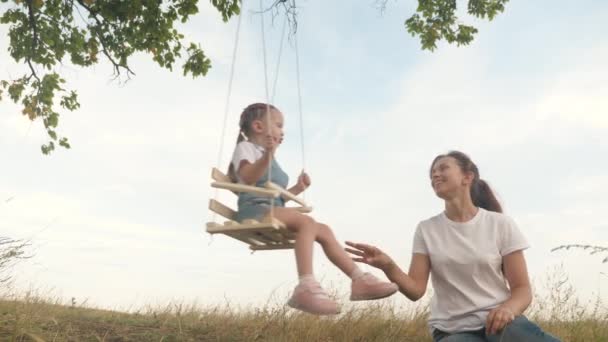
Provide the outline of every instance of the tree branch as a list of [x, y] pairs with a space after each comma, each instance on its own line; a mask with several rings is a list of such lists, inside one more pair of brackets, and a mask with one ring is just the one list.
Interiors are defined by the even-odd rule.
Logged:
[[267, 8], [261, 11], [256, 12], [263, 14], [272, 11], [273, 17], [273, 21], [278, 14], [279, 10], [279, 6], [282, 6], [290, 27], [290, 36], [296, 33], [297, 29], [297, 8], [295, 0], [274, 0], [272, 4]]
[[386, 10], [386, 5], [388, 1], [389, 0], [377, 0], [375, 1], [377, 9], [379, 10], [381, 14], [384, 14]]
[[[108, 59], [113, 65], [114, 69], [115, 79], [121, 75], [120, 68], [124, 68], [127, 72], [127, 76], [130, 80], [130, 75], [136, 75], [127, 65], [122, 65], [115, 61], [108, 49], [105, 42], [105, 38], [101, 35], [95, 30], [91, 29], [90, 31], [95, 34], [99, 41], [102, 47], [101, 51]], [[98, 19], [98, 13], [95, 11], [81, 0], [76, 0], [76, 2], [90, 13], [92, 18], [96, 22], [99, 27], [102, 27], [104, 23]], [[105, 23], [109, 23], [112, 27], [113, 26], [103, 15], [99, 15], [103, 19]]]
[[[31, 258], [31, 256], [25, 255], [24, 247], [25, 248], [30, 245], [29, 242], [20, 240], [14, 240], [10, 238], [4, 237], [0, 237], [0, 274], [4, 273], [7, 269], [15, 265], [19, 261], [25, 259]], [[0, 279], [0, 284], [5, 283], [11, 279], [10, 275]]]
[[30, 47], [30, 52], [26, 59], [28, 65], [31, 71], [31, 75], [27, 79], [29, 80], [32, 76], [35, 77], [38, 82], [40, 82], [40, 78], [39, 78], [33, 65], [31, 60], [33, 56], [34, 56], [38, 46], [38, 33], [36, 20], [34, 12], [33, 4], [33, 0], [28, 0], [27, 2], [28, 12], [28, 16], [29, 22], [33, 32], [33, 36], [32, 43]]
[[[592, 255], [604, 253], [608, 253], [608, 247], [592, 245], [574, 244], [570, 244], [566, 245], [562, 245], [551, 249], [551, 252], [553, 252], [561, 250], [568, 250], [572, 248], [577, 249], [581, 249], [589, 251], [589, 254]], [[608, 256], [602, 260], [602, 263], [607, 263], [608, 261]]]

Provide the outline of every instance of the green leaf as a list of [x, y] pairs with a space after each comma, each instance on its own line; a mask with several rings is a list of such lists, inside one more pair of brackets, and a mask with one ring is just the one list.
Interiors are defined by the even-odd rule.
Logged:
[[[405, 23], [408, 32], [413, 36], [418, 36], [420, 40], [423, 50], [435, 50], [439, 41], [445, 40], [449, 43], [456, 43], [458, 46], [470, 44], [473, 40], [478, 31], [475, 27], [458, 23], [459, 21], [456, 15], [457, 3], [455, 0], [419, 0], [416, 12]], [[497, 14], [504, 11], [504, 6], [509, 0], [469, 0], [468, 5], [468, 13], [477, 17], [484, 19], [492, 20]]]
[[240, 8], [239, 3], [241, 2], [238, 0], [212, 0], [212, 5], [218, 9], [222, 15], [224, 22], [226, 22], [233, 16], [239, 14]]

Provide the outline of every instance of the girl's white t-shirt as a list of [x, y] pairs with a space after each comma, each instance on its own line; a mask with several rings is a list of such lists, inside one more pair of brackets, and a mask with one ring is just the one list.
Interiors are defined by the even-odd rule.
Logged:
[[413, 252], [428, 255], [430, 259], [432, 284], [434, 289], [434, 295], [431, 301], [431, 309], [429, 323], [430, 329], [439, 329], [446, 332], [456, 332], [476, 330], [483, 328], [490, 310], [498, 306], [510, 297], [510, 290], [502, 269], [502, 257], [514, 252], [528, 248], [528, 243], [513, 220], [504, 214], [488, 211], [480, 208], [474, 218], [467, 222], [462, 223], [452, 221], [443, 213], [419, 223], [415, 233], [413, 244]]
[[238, 143], [234, 151], [232, 158], [232, 163], [234, 171], [237, 176], [237, 180], [242, 183], [238, 175], [238, 171], [242, 160], [246, 160], [250, 163], [254, 164], [253, 163], [262, 157], [265, 150], [263, 147], [248, 141], [243, 141]]

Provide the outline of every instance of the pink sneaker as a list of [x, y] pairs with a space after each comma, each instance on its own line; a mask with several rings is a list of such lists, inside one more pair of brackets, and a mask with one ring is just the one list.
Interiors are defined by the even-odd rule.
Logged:
[[383, 282], [370, 273], [365, 273], [352, 281], [351, 288], [351, 293], [350, 300], [355, 301], [379, 299], [390, 296], [398, 290], [398, 286], [396, 284], [389, 282]]
[[329, 315], [338, 314], [340, 310], [336, 302], [330, 299], [326, 292], [321, 288], [318, 282], [314, 281], [310, 281], [297, 285], [292, 295], [287, 304], [291, 307], [305, 312], [317, 315]]

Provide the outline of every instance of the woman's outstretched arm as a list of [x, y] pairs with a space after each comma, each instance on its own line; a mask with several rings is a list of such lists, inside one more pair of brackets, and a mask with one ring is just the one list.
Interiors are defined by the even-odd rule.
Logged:
[[359, 243], [355, 243], [347, 241], [346, 244], [353, 248], [346, 248], [346, 251], [354, 255], [353, 260], [357, 262], [361, 262], [377, 268], [381, 270], [386, 274], [387, 278], [398, 285], [400, 292], [404, 294], [407, 298], [413, 301], [417, 301], [425, 294], [430, 272], [430, 260], [428, 256], [424, 254], [414, 253], [411, 261], [409, 274], [402, 271], [398, 265], [385, 253], [376, 247], [370, 245]]
[[415, 301], [423, 297], [426, 292], [430, 270], [430, 261], [428, 255], [423, 254], [413, 253], [409, 271], [407, 274], [400, 269], [397, 264], [393, 262], [390, 266], [383, 270], [386, 275], [390, 280], [398, 285], [401, 292], [410, 300]]

